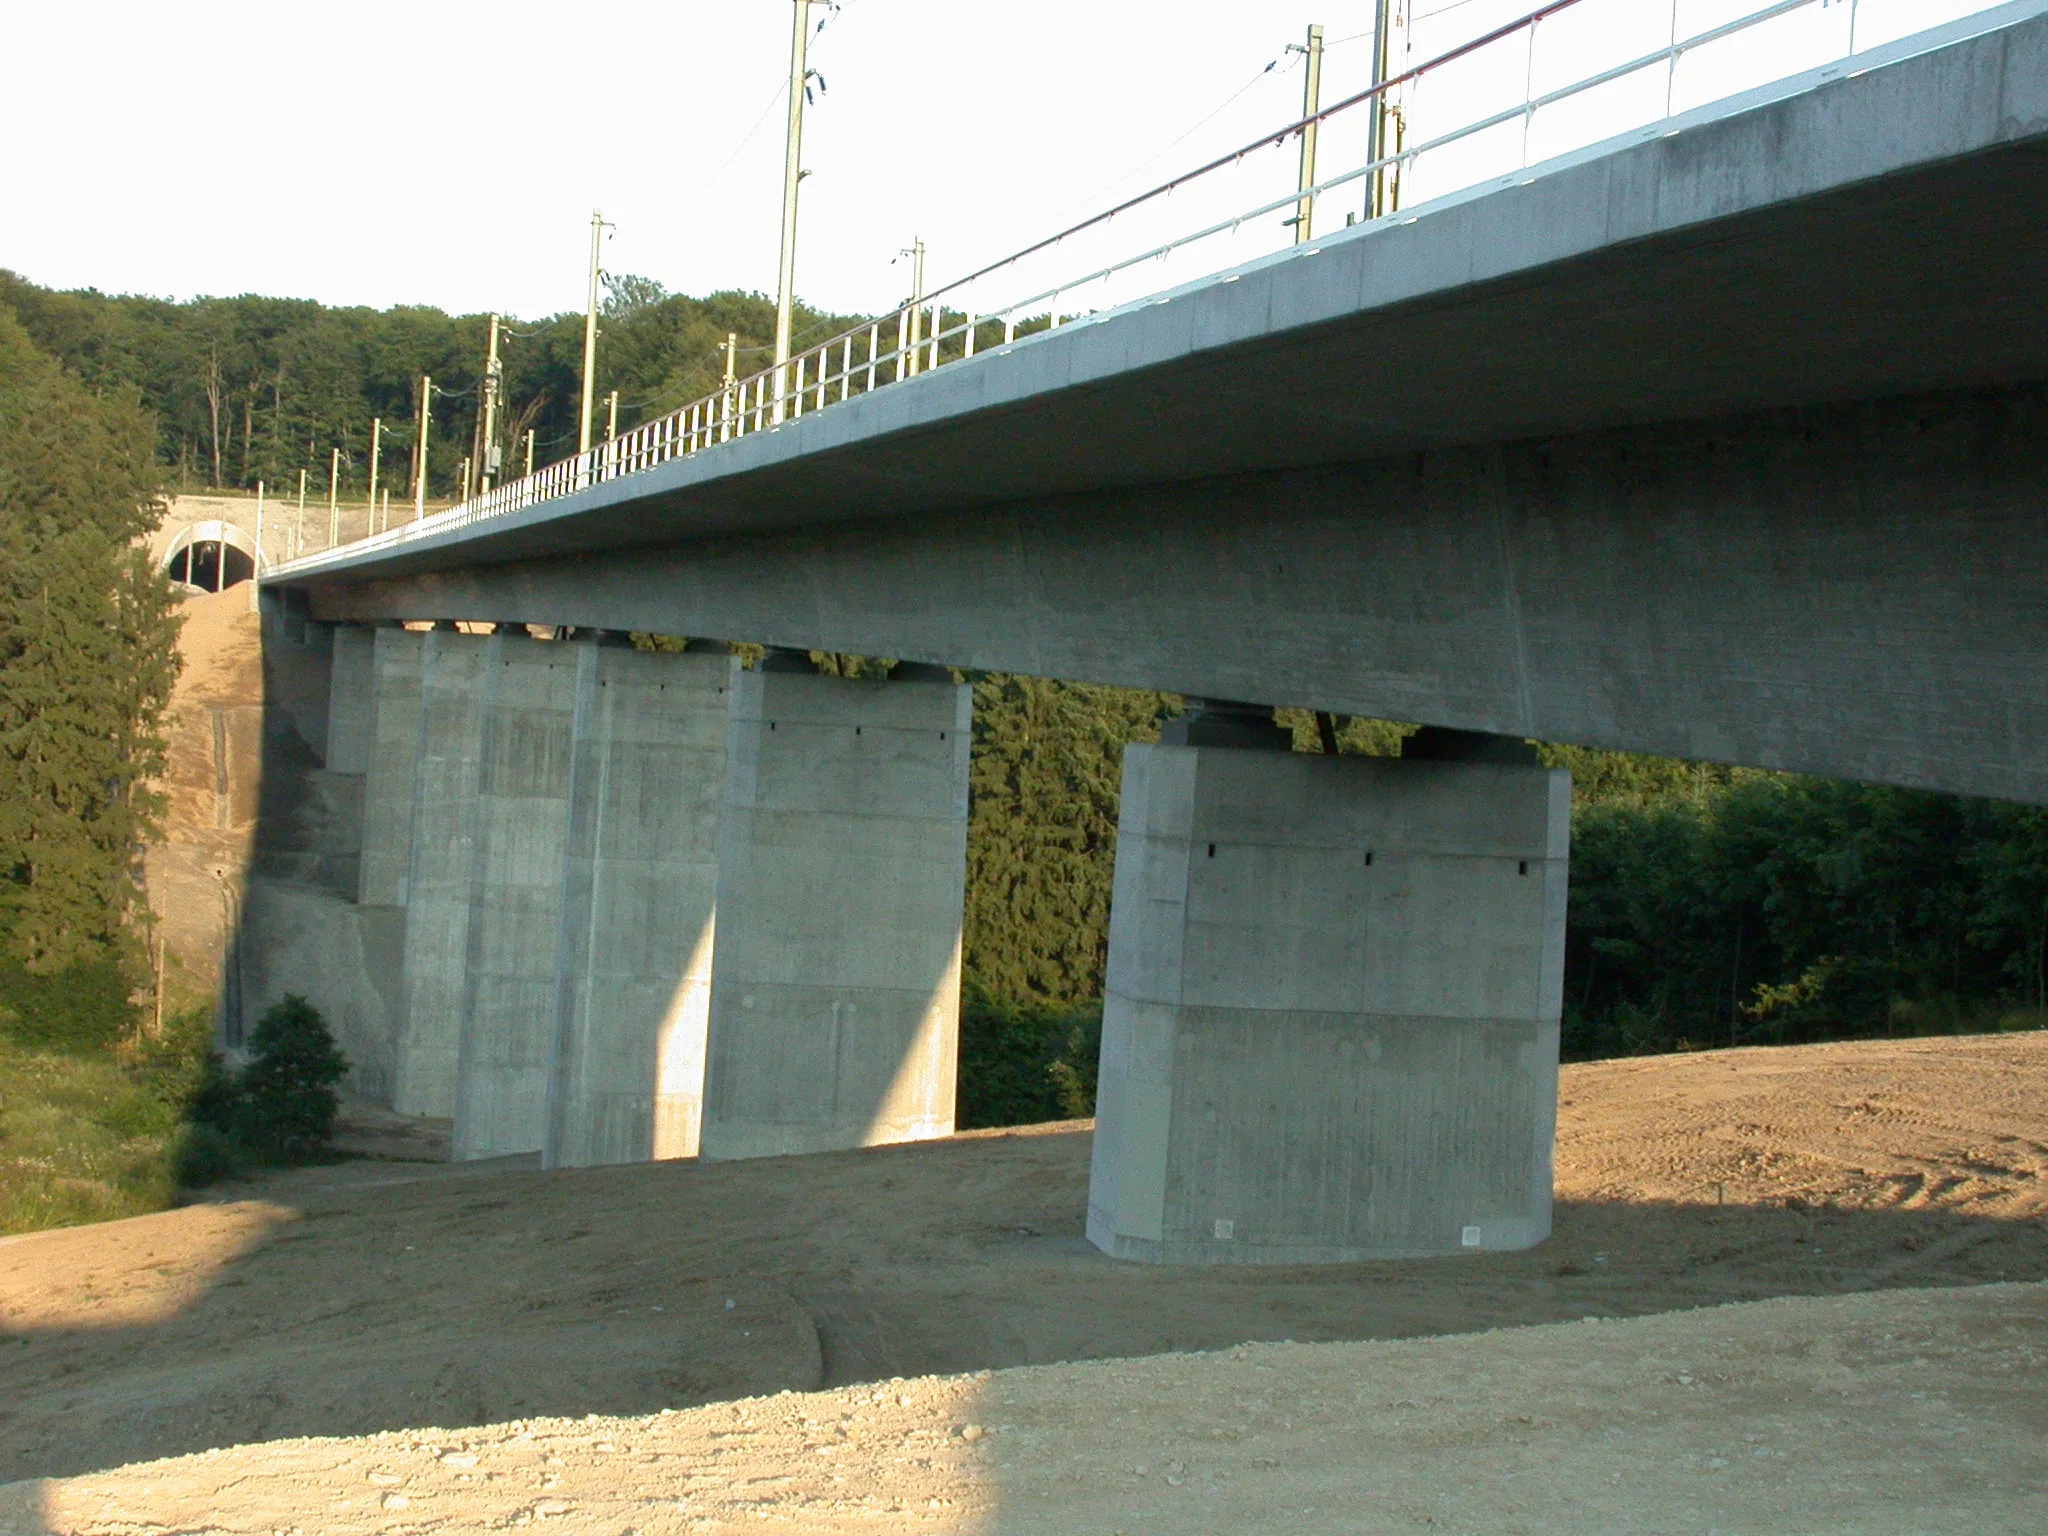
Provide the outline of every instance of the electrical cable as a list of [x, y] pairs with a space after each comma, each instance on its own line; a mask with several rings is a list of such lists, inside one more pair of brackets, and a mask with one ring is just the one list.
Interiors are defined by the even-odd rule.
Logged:
[[[788, 83], [785, 79], [779, 83], [759, 115], [728, 157], [708, 179], [686, 197], [685, 202], [694, 202], [702, 197], [725, 176], [769, 119], [774, 110], [787, 97]], [[847, 4], [829, 4], [827, 16], [821, 20], [813, 34], [814, 40], [822, 35], [829, 23], [852, 8], [858, 0], [847, 0]]]
[[[1132, 168], [1086, 195], [1065, 204], [1062, 213], [1092, 203], [1098, 198], [1142, 173], [1224, 113], [1240, 99], [1277, 70], [1284, 76], [1294, 68], [1293, 55], [1283, 55], [1272, 60], [1216, 107], [1169, 143]], [[1287, 67], [1281, 69], [1284, 57]]]

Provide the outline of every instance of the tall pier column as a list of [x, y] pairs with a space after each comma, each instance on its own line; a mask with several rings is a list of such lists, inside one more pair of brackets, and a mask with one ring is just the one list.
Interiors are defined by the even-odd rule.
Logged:
[[730, 660], [724, 648], [675, 654], [604, 643], [576, 645], [578, 666], [569, 775], [565, 866], [555, 1000], [556, 1041], [543, 1163], [563, 1167], [694, 1156], [698, 1148], [711, 983], [719, 819], [724, 788]]
[[332, 626], [327, 721], [327, 736], [324, 766], [330, 772], [361, 775], [368, 771], [374, 733], [374, 650], [377, 631], [368, 625], [346, 623]]
[[413, 796], [421, 747], [421, 675], [428, 635], [393, 625], [375, 630], [373, 643], [371, 728], [365, 788], [358, 902], [367, 907], [400, 907], [405, 906], [413, 827]]
[[488, 640], [484, 658], [469, 915], [460, 1006], [460, 1037], [451, 1154], [459, 1160], [541, 1151], [545, 1138], [547, 1093], [554, 1047], [554, 982], [560, 920], [572, 718], [581, 646], [536, 639], [503, 624]]
[[1257, 735], [1225, 711], [1175, 721], [1158, 745], [1126, 748], [1087, 1233], [1094, 1245], [1120, 1258], [1177, 1263], [1342, 1261], [1529, 1247], [1549, 1234], [1569, 825], [1569, 774], [1524, 763], [1477, 760], [1529, 753], [1524, 745], [1433, 731], [1418, 740], [1438, 760], [1327, 756], [1255, 749]]
[[972, 691], [938, 669], [903, 669], [888, 682], [821, 677], [800, 657], [773, 652], [759, 671], [734, 670], [717, 880], [717, 924], [700, 1154], [707, 1158], [734, 1158], [836, 1149], [949, 1134], [953, 1121]]
[[394, 1065], [393, 1108], [405, 1114], [444, 1117], [453, 1115], [472, 895], [485, 664], [492, 639], [438, 626], [425, 634], [421, 654], [419, 728], [405, 893], [404, 1008]]

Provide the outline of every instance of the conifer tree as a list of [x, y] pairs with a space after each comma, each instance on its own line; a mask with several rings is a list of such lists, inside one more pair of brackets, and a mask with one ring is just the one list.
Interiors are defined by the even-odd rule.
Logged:
[[1159, 720], [1174, 713], [1178, 699], [1161, 693], [992, 673], [976, 683], [964, 945], [964, 967], [991, 995], [1019, 1002], [1074, 1003], [1099, 995], [1104, 964], [1124, 746], [1134, 740], [1156, 740]]
[[42, 974], [106, 956], [126, 942], [126, 916], [139, 894], [138, 853], [153, 832], [157, 806], [145, 783], [161, 771], [164, 747], [157, 730], [175, 673], [175, 620], [169, 590], [136, 542], [157, 518], [153, 422], [127, 393], [91, 393], [36, 347], [10, 313], [0, 309], [0, 936], [9, 957]]

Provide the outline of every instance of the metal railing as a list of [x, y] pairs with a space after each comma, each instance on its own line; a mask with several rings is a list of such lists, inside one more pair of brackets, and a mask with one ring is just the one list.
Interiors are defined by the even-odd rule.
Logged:
[[[1834, 61], [1855, 56], [1858, 0], [1774, 0], [1738, 17], [1681, 38], [1678, 31], [1681, 0], [1670, 0], [1670, 39], [1663, 45], [1547, 92], [1535, 91], [1536, 37], [1544, 23], [1591, 0], [1555, 0], [1387, 79], [1023, 248], [908, 304], [796, 351], [786, 364], [768, 366], [588, 450], [467, 499], [458, 505], [343, 546], [353, 555], [496, 518], [609, 480], [699, 453], [990, 350], [1077, 319], [1082, 296], [1116, 278], [1279, 212], [1382, 173], [1404, 175], [1424, 157], [1517, 122], [1522, 127], [1519, 169], [1529, 166], [1531, 130], [1542, 110], [1647, 71], [1665, 69], [1664, 116], [1671, 115], [1679, 63], [1688, 54], [1802, 9], [1836, 6], [1848, 11], [1848, 41]], [[969, 299], [995, 280], [1055, 250], [1304, 132], [1518, 38], [1525, 39], [1529, 55], [1521, 100], [1434, 137], [1259, 202], [1053, 283], [979, 309]], [[1465, 182], [1468, 187], [1499, 178], [1498, 168]], [[1369, 224], [1407, 216], [1397, 208]], [[1603, 136], [1646, 125], [1641, 118]]]

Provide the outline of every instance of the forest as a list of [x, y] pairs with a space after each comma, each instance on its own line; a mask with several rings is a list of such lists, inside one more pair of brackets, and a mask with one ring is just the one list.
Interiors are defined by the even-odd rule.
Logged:
[[[410, 306], [381, 311], [248, 295], [177, 302], [138, 296], [47, 290], [0, 268], [0, 308], [10, 308], [38, 345], [89, 390], [127, 390], [147, 402], [155, 422], [155, 457], [169, 492], [287, 486], [303, 471], [324, 488], [332, 449], [341, 451], [340, 490], [346, 498], [367, 491], [373, 421], [381, 423], [381, 485], [406, 485], [417, 432], [422, 378], [432, 379], [428, 498], [450, 498], [459, 491], [462, 457], [476, 457], [490, 318]], [[715, 390], [723, 375], [727, 336], [735, 336], [735, 370], [743, 376], [771, 361], [775, 303], [758, 293], [726, 292], [699, 299], [669, 294], [651, 279], [625, 275], [605, 278], [595, 376], [596, 433], [605, 431], [607, 397], [618, 392], [616, 428], [621, 432]], [[573, 452], [577, 445], [584, 315], [565, 313], [530, 321], [500, 317], [504, 402], [496, 434], [514, 473], [531, 431], [537, 467]], [[825, 315], [798, 305], [793, 320], [798, 345], [834, 334], [857, 318]]]
[[[361, 490], [371, 421], [386, 422], [387, 475], [403, 461], [421, 374], [434, 377], [434, 441], [473, 444], [488, 319], [417, 307], [374, 311], [251, 296], [183, 301], [48, 290], [0, 271], [0, 898], [0, 1039], [105, 1053], [131, 1032], [142, 966], [134, 851], [151, 836], [159, 722], [176, 665], [171, 594], [136, 551], [163, 494], [325, 474], [331, 447], [345, 451], [344, 487]], [[1539, 743], [1544, 759], [1574, 771], [1574, 843], [1563, 1042], [1569, 1058], [1846, 1037], [2040, 1026], [2048, 1017], [2048, 809]], [[962, 1120], [982, 1125], [1089, 1111], [1123, 745], [1151, 737], [1179, 705], [1173, 696], [1017, 676], [969, 674], [976, 693], [966, 924]], [[621, 430], [716, 386], [728, 333], [739, 336], [741, 371], [766, 359], [773, 305], [759, 294], [670, 295], [643, 278], [607, 282], [597, 388], [619, 392]], [[533, 430], [541, 463], [574, 447], [583, 319], [505, 320], [506, 443]], [[1407, 726], [1359, 718], [1340, 723], [1343, 751], [1394, 753]], [[823, 336], [855, 319], [798, 309], [799, 335]], [[454, 490], [458, 455], [429, 456], [435, 495]], [[1300, 751], [1321, 749], [1309, 715], [1282, 709]]]

